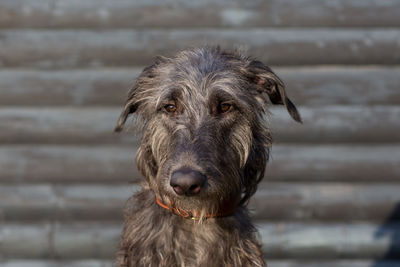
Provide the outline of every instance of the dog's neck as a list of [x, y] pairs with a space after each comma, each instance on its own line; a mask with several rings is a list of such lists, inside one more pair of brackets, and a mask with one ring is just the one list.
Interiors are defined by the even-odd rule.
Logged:
[[121, 242], [121, 250], [118, 257], [119, 266], [203, 266], [202, 262], [215, 262], [217, 266], [235, 266], [232, 261], [243, 263], [239, 266], [265, 266], [255, 228], [251, 223], [246, 210], [243, 206], [238, 207], [231, 215], [222, 217], [212, 217], [206, 220], [199, 221], [189, 220], [177, 215], [170, 211], [156, 204], [154, 192], [147, 188], [139, 192], [128, 202], [128, 208], [126, 212], [126, 222]]

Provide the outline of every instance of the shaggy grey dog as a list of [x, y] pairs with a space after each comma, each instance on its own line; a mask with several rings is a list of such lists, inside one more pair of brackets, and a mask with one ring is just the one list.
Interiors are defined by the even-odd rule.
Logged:
[[131, 90], [115, 129], [120, 132], [130, 112], [134, 113], [143, 135], [137, 155], [138, 168], [145, 178], [142, 189], [130, 199], [126, 213], [126, 219], [117, 260], [117, 266], [169, 266], [265, 266], [256, 229], [251, 223], [246, 207], [248, 200], [255, 192], [258, 184], [263, 177], [271, 143], [271, 136], [266, 124], [267, 102], [284, 105], [295, 120], [301, 122], [301, 118], [295, 107], [286, 95], [283, 82], [266, 66], [260, 62], [244, 56], [238, 52], [225, 52], [215, 46], [182, 51], [172, 58], [158, 58], [154, 64], [144, 69]]

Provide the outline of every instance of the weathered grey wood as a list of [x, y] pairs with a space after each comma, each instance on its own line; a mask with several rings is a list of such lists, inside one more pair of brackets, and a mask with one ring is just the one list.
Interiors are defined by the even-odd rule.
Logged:
[[[56, 105], [117, 105], [121, 106], [129, 88], [142, 69], [143, 68], [126, 68], [86, 69], [51, 71], [42, 71], [22, 69], [0, 69], [0, 105], [25, 105], [34, 106], [45, 105], [49, 106]], [[299, 105], [328, 105], [337, 104], [350, 105], [354, 104], [361, 105], [366, 104], [370, 105], [400, 104], [400, 67], [394, 67], [370, 66], [366, 67], [352, 66], [348, 67], [344, 66], [317, 66], [315, 67], [278, 67], [273, 70], [285, 81], [289, 96]]]
[[[382, 257], [390, 249], [395, 253], [399, 253], [399, 240], [393, 237], [399, 230], [400, 224], [392, 224], [384, 226], [366, 223], [338, 224], [326, 224], [312, 223], [308, 224], [296, 223], [257, 223], [264, 243], [263, 249], [267, 259], [282, 258], [311, 259], [309, 260], [342, 258], [353, 259], [368, 259]], [[12, 224], [6, 224], [0, 225], [2, 244], [8, 244], [0, 249], [0, 256], [5, 259], [18, 257], [23, 258], [50, 258], [55, 257], [59, 259], [109, 259], [114, 257], [122, 228], [122, 224], [96, 223], [81, 223], [59, 224], [41, 223], [32, 225]]]
[[375, 27], [400, 26], [398, 15], [400, 11], [400, 6], [397, 1], [387, 0], [350, 1], [340, 0], [309, 0], [303, 1], [277, 0], [245, 2], [220, 0], [216, 1], [168, 1], [154, 0], [150, 1], [98, 0], [73, 1], [51, 0], [3, 0], [0, 4], [0, 27], [62, 27], [80, 27], [84, 28], [91, 27], [99, 28], [110, 27], [210, 27], [245, 27], [294, 26], [299, 27], [306, 26], [363, 27], [370, 26]]
[[[113, 183], [118, 182], [137, 181], [142, 179], [136, 170], [134, 160], [135, 150], [134, 146], [97, 146], [81, 145], [73, 146], [5, 145], [0, 147], [0, 182], [52, 182], [56, 183], [87, 182], [91, 183], [104, 182]], [[272, 146], [271, 161], [267, 167], [266, 178], [271, 181], [283, 181], [287, 180], [302, 181], [377, 181], [399, 181], [400, 173], [400, 148], [398, 144], [376, 145], [372, 144], [364, 145], [309, 145], [289, 144]]]
[[274, 140], [278, 142], [319, 143], [381, 143], [400, 142], [400, 134], [393, 133], [400, 133], [400, 106], [352, 106], [329, 106], [314, 108], [300, 107], [300, 112], [303, 119], [303, 124], [293, 123], [292, 119], [284, 108], [276, 108], [272, 109], [272, 113], [270, 126], [273, 133]]
[[250, 202], [251, 209], [254, 210], [254, 217], [259, 220], [266, 220], [268, 221], [279, 220], [288, 222], [294, 220], [309, 220], [330, 222], [334, 221], [339, 222], [343, 222], [355, 220], [376, 221], [382, 222], [386, 219], [394, 216], [399, 209], [400, 199], [398, 184], [381, 182], [379, 178], [374, 183], [368, 184], [358, 183], [328, 182], [294, 183], [268, 182], [268, 176], [267, 181], [261, 183], [255, 196]]
[[122, 146], [105, 146], [99, 147], [86, 145], [72, 146], [24, 146], [13, 145], [0, 147], [0, 180], [3, 182], [34, 182], [43, 181], [55, 183], [64, 182], [89, 182], [94, 183], [124, 181], [136, 181], [141, 177], [135, 167], [134, 159], [136, 148], [128, 145]]
[[343, 258], [379, 258], [386, 254], [389, 248], [393, 251], [395, 256], [400, 246], [397, 245], [398, 241], [394, 236], [398, 231], [399, 224], [390, 224], [383, 226], [374, 225], [366, 223], [348, 224], [318, 224], [279, 223], [275, 224], [266, 223], [264, 224], [259, 224], [259, 230], [264, 243], [263, 250], [267, 258], [305, 258], [309, 259], [322, 258], [332, 259]]
[[[114, 257], [117, 250], [121, 232], [122, 224], [116, 225], [112, 224], [96, 223], [89, 228], [86, 224], [78, 223], [60, 224], [56, 223], [54, 229], [53, 235], [54, 233], [53, 246], [56, 259], [57, 258], [81, 258], [106, 259]], [[76, 242], [81, 245], [77, 247]]]
[[380, 66], [370, 66], [366, 67], [352, 66], [348, 67], [342, 66], [317, 66], [315, 67], [306, 67], [276, 68], [276, 72], [285, 82], [288, 93], [297, 103], [305, 105], [323, 105], [340, 104], [359, 105], [394, 104], [398, 105], [400, 102], [400, 67], [389, 68]]
[[4, 69], [0, 70], [0, 92], [1, 96], [0, 101], [0, 105], [19, 105], [38, 106], [45, 105], [49, 106], [68, 105], [122, 105], [124, 101], [130, 86], [141, 71], [141, 68], [123, 69], [85, 69], [54, 71], [42, 71], [22, 69]]
[[289, 144], [289, 145], [276, 146], [272, 148], [272, 159], [267, 171], [266, 178], [273, 180], [277, 179], [282, 180], [310, 180], [319, 181], [323, 180], [346, 181], [369, 181], [378, 179], [382, 181], [388, 180], [399, 181], [400, 173], [400, 166], [398, 162], [400, 158], [400, 151], [396, 144], [380, 145], [376, 144], [362, 145], [319, 145], [313, 146]]
[[[272, 260], [266, 259], [269, 267], [322, 267], [320, 266], [329, 267], [376, 267], [379, 262], [379, 267], [399, 267], [400, 262], [395, 260], [303, 260], [299, 261], [293, 260], [278, 260], [274, 259]], [[7, 260], [2, 262], [0, 261], [2, 267], [112, 267], [112, 260], [40, 260], [34, 259], [32, 260]]]
[[133, 193], [139, 189], [138, 185], [133, 186], [128, 184], [108, 185], [81, 185], [63, 186], [51, 184], [40, 184], [38, 185], [2, 185], [0, 188], [0, 210], [1, 218], [5, 221], [25, 221], [60, 220], [64, 222], [78, 220], [89, 220], [100, 221], [104, 220], [113, 221], [122, 221], [123, 217], [122, 215], [124, 204]]
[[97, 259], [111, 259], [116, 251], [122, 227], [122, 224], [89, 223], [91, 224], [73, 223], [64, 224], [54, 223], [41, 223], [34, 225], [20, 225], [14, 224], [8, 225], [6, 224], [0, 225], [1, 241], [3, 247], [0, 251], [1, 258], [53, 258], [76, 259], [94, 258]]
[[270, 260], [266, 259], [268, 266], [273, 267], [322, 267], [320, 266], [327, 267], [396, 267], [400, 266], [400, 262], [396, 260], [348, 260], [339, 259], [335, 260], [318, 260], [312, 259], [304, 260]]
[[[93, 259], [83, 260], [50, 260], [42, 259], [44, 260], [32, 259], [14, 259], [10, 260], [0, 261], [1, 267], [109, 267], [113, 266], [113, 259], [107, 260], [97, 260]], [[358, 267], [357, 265], [353, 267]], [[349, 266], [352, 267], [354, 266]]]
[[[250, 202], [250, 208], [253, 218], [257, 220], [278, 221], [308, 220], [332, 222], [339, 222], [359, 220], [382, 222], [393, 215], [400, 202], [400, 185], [391, 183], [356, 184], [346, 183], [290, 183], [268, 182], [260, 185], [257, 192]], [[36, 185], [1, 185], [0, 190], [0, 216], [6, 222], [57, 220], [64, 222], [78, 220], [109, 221], [122, 221], [122, 215], [124, 204], [133, 193], [139, 190], [139, 185], [118, 184], [114, 185], [63, 185], [40, 184]]]
[[18, 257], [21, 258], [48, 258], [52, 256], [52, 245], [50, 241], [52, 232], [54, 227], [52, 225], [43, 223], [32, 225], [22, 225], [14, 224], [6, 225], [3, 221], [0, 225], [0, 256], [2, 259], [7, 257], [14, 258]]
[[[127, 122], [128, 130], [120, 134], [113, 133], [113, 128], [122, 109], [122, 107], [48, 107], [44, 108], [10, 107], [0, 108], [0, 143], [7, 144], [37, 143], [42, 144], [101, 144], [132, 143], [137, 144], [139, 139], [139, 133], [135, 131], [135, 124]], [[383, 143], [391, 143], [400, 142], [400, 135], [392, 134], [400, 131], [400, 106], [344, 106], [304, 107], [300, 106], [299, 110], [303, 119], [303, 124], [295, 123], [289, 115], [283, 106], [271, 106], [271, 118], [270, 127], [273, 133], [274, 140], [278, 143], [290, 142], [315, 143], [329, 142], [352, 143], [368, 142]]]
[[176, 51], [192, 46], [197, 46], [207, 44], [218, 44], [224, 47], [241, 47], [252, 55], [272, 65], [356, 64], [399, 64], [400, 58], [400, 29], [375, 29], [371, 30], [355, 29], [265, 29], [252, 28], [244, 30], [223, 30], [209, 29], [177, 30], [109, 30], [100, 31], [78, 30], [57, 31], [53, 30], [12, 30], [0, 32], [0, 66], [7, 67], [69, 68], [78, 67], [123, 66], [148, 65], [157, 54], [169, 55]]
[[5, 143], [14, 143], [18, 144], [25, 143], [34, 143], [95, 144], [105, 144], [128, 143], [136, 145], [139, 138], [139, 134], [135, 132], [133, 126], [127, 128], [132, 130], [128, 133], [118, 134], [114, 132], [115, 124], [122, 109], [122, 104], [120, 108], [98, 107], [83, 108], [69, 107], [56, 108], [52, 107], [48, 108], [28, 108], [22, 107], [4, 108], [0, 108], [0, 126], [3, 130], [0, 134], [0, 142]]

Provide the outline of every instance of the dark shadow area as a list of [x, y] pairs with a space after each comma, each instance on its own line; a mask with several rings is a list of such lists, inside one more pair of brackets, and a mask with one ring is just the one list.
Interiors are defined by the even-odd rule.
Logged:
[[378, 240], [382, 238], [389, 237], [390, 239], [390, 244], [387, 252], [383, 256], [383, 257], [375, 261], [372, 267], [392, 267], [399, 266], [400, 260], [400, 202], [396, 207], [392, 213], [382, 224], [377, 230], [374, 234], [374, 238]]

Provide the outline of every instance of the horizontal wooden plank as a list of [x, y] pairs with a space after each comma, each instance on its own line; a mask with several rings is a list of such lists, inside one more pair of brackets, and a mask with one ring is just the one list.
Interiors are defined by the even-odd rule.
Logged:
[[55, 106], [64, 105], [122, 105], [123, 104], [129, 88], [133, 84], [134, 80], [140, 73], [142, 68], [134, 68], [132, 69], [97, 69], [91, 70], [86, 69], [55, 71], [41, 71], [21, 69], [2, 69], [0, 72], [0, 92], [1, 96], [0, 101], [0, 105], [23, 105], [34, 106], [51, 105]]
[[[391, 183], [356, 184], [346, 183], [288, 183], [270, 182], [261, 184], [257, 192], [250, 202], [250, 209], [255, 220], [280, 221], [309, 220], [316, 221], [339, 222], [361, 220], [373, 222], [382, 222], [389, 218], [400, 219], [398, 212], [398, 203], [400, 203], [400, 185]], [[78, 220], [109, 221], [122, 221], [123, 208], [127, 200], [132, 194], [140, 189], [138, 185], [119, 184], [115, 185], [66, 185], [38, 184], [36, 185], [1, 185], [0, 190], [0, 218], [6, 222], [10, 222], [59, 220], [64, 222]]]
[[30, 185], [3, 185], [0, 188], [1, 195], [0, 198], [0, 213], [3, 221], [10, 221], [21, 222], [55, 220], [68, 221], [79, 220], [110, 221], [122, 221], [123, 217], [123, 208], [125, 203], [134, 192], [140, 190], [138, 185], [133, 186], [125, 184], [113, 185], [80, 185], [64, 186], [48, 184]]
[[[299, 260], [280, 260], [272, 259], [274, 260], [265, 259], [269, 267], [318, 267], [322, 266], [327, 267], [399, 267], [400, 262], [395, 260]], [[113, 261], [111, 260], [42, 260], [34, 259], [28, 260], [12, 260], [0, 261], [1, 267], [108, 267], [112, 266]]]
[[[0, 69], [0, 105], [27, 105], [32, 106], [45, 105], [49, 106], [56, 105], [72, 105], [76, 106], [85, 105], [117, 105], [121, 106], [129, 88], [142, 69], [143, 68], [125, 68], [87, 69], [52, 71], [43, 71], [20, 69]], [[348, 105], [367, 105], [400, 105], [400, 92], [397, 87], [400, 83], [400, 67], [386, 67], [370, 66], [366, 67], [352, 66], [317, 66], [315, 67], [280, 67], [274, 68], [275, 72], [285, 81], [288, 93], [297, 105], [331, 105], [335, 104]]]
[[[113, 259], [107, 260], [95, 260], [91, 259], [85, 260], [50, 260], [42, 259], [44, 260], [38, 259], [13, 259], [9, 260], [0, 260], [1, 267], [110, 267], [113, 263]], [[357, 265], [353, 267], [358, 267]], [[352, 267], [354, 266], [349, 266]]]
[[315, 67], [308, 67], [276, 68], [276, 72], [285, 82], [289, 96], [295, 100], [295, 103], [311, 105], [330, 105], [334, 104], [351, 105], [358, 104], [356, 105], [396, 104], [400, 104], [400, 93], [398, 89], [400, 82], [400, 68], [396, 67], [391, 68], [372, 66], [365, 67], [325, 66], [317, 66]]
[[48, 108], [44, 107], [34, 108], [17, 107], [9, 108], [0, 108], [0, 128], [8, 129], [0, 133], [0, 143], [41, 143], [88, 144], [101, 144], [132, 143], [137, 144], [139, 137], [137, 133], [131, 133], [118, 134], [114, 132], [114, 128], [119, 115], [122, 110], [122, 104], [120, 108], [99, 107], [81, 108], [70, 107], [54, 108]]
[[[118, 135], [112, 131], [122, 108], [122, 104], [119, 108], [101, 107], [66, 107], [58, 108], [48, 107], [42, 108], [8, 107], [0, 108], [0, 143], [7, 144], [33, 144], [95, 144], [138, 143], [139, 134], [134, 132], [134, 125], [127, 123], [127, 131]], [[387, 143], [400, 142], [400, 135], [394, 135], [393, 132], [400, 132], [400, 106], [327, 106], [325, 107], [300, 107], [299, 110], [302, 116], [303, 124], [296, 124], [283, 107], [272, 107], [270, 127], [273, 133], [274, 140], [279, 143], [291, 142], [312, 143], [334, 142], [349, 143], [371, 142], [380, 143]]]
[[322, 267], [320, 266], [329, 267], [396, 267], [400, 266], [400, 262], [397, 260], [390, 260], [386, 259], [376, 260], [344, 260], [340, 259], [336, 260], [311, 260], [313, 259], [305, 260], [270, 260], [266, 259], [267, 263], [269, 267]]
[[397, 163], [400, 159], [400, 150], [397, 144], [379, 145], [367, 144], [369, 145], [319, 145], [313, 146], [289, 144], [289, 145], [276, 146], [272, 148], [272, 159], [270, 164], [267, 168], [266, 179], [271, 180], [293, 180], [297, 181], [306, 180], [312, 180], [319, 181], [323, 180], [338, 181], [378, 181], [382, 182], [386, 180], [395, 181], [399, 182], [400, 174], [400, 164]]
[[328, 106], [315, 108], [303, 107], [300, 106], [299, 110], [303, 120], [303, 124], [293, 123], [292, 118], [288, 114], [286, 110], [282, 108], [273, 108], [270, 125], [273, 135], [274, 141], [281, 142], [322, 143], [322, 142], [333, 143], [373, 143], [400, 142], [400, 136], [392, 133], [400, 132], [400, 106]]
[[127, 27], [180, 27], [244, 27], [255, 26], [259, 27], [272, 26], [323, 26], [346, 27], [364, 27], [368, 26], [383, 27], [400, 27], [400, 21], [397, 15], [400, 13], [400, 4], [396, 1], [384, 0], [352, 1], [306, 0], [300, 1], [280, 0], [258, 1], [247, 3], [220, 0], [216, 1], [181, 1], [177, 0], [167, 1], [156, 0], [148, 1], [100, 0], [71, 1], [51, 0], [3, 0], [0, 5], [0, 27], [41, 27], [61, 28], [70, 27], [94, 28]]
[[50, 30], [9, 30], [0, 32], [0, 66], [7, 67], [32, 67], [52, 69], [61, 68], [148, 65], [157, 54], [168, 55], [191, 46], [197, 46], [207, 44], [219, 44], [226, 48], [240, 47], [261, 60], [272, 65], [358, 64], [398, 64], [400, 59], [400, 29], [380, 29], [366, 30], [317, 28], [319, 29], [266, 29], [252, 28], [244, 30], [193, 29], [177, 30], [104, 30], [99, 31], [79, 30], [66, 30], [62, 31]]
[[306, 258], [310, 259], [321, 258], [335, 259], [340, 258], [362, 258], [366, 259], [387, 257], [390, 258], [388, 254], [390, 249], [391, 257], [398, 255], [400, 246], [398, 244], [399, 240], [394, 237], [398, 230], [399, 224], [387, 224], [379, 226], [367, 223], [345, 224], [318, 224], [280, 223], [275, 224], [259, 224], [259, 230], [263, 240], [264, 245], [263, 250], [267, 258]]
[[[0, 261], [1, 267], [108, 267], [113, 266], [113, 259], [107, 260], [95, 260], [91, 259], [85, 260], [50, 260], [42, 259], [44, 260], [36, 259], [14, 259], [8, 260]], [[349, 266], [352, 267], [354, 266]]]
[[117, 249], [122, 226], [121, 224], [92, 223], [88, 224], [77, 223], [73, 224], [45, 223], [33, 225], [4, 224], [0, 226], [0, 236], [2, 243], [8, 245], [1, 248], [0, 255], [3, 258], [46, 258], [83, 259], [87, 258], [104, 259], [109, 259], [113, 257]]
[[141, 175], [138, 173], [134, 159], [136, 148], [133, 146], [105, 146], [99, 147], [83, 145], [77, 146], [43, 146], [34, 145], [30, 146], [0, 146], [0, 182], [51, 182], [55, 183], [60, 182], [88, 182], [99, 183], [97, 182], [137, 181], [141, 179]]
[[[340, 258], [355, 259], [376, 259], [384, 256], [390, 248], [394, 256], [399, 254], [399, 240], [393, 236], [399, 231], [400, 224], [392, 224], [383, 226], [365, 223], [341, 224], [321, 224], [315, 223], [311, 224], [293, 223], [259, 223], [258, 227], [264, 243], [263, 250], [267, 259], [281, 258], [312, 259], [336, 259]], [[5, 259], [12, 258], [46, 258], [69, 259], [85, 259], [89, 258], [100, 259], [109, 259], [114, 257], [122, 228], [122, 224], [88, 223], [59, 224], [42, 223], [29, 225], [19, 224], [4, 224], [0, 226], [2, 244], [8, 244], [1, 249], [0, 256]]]
[[393, 183], [385, 183], [380, 181], [370, 184], [361, 184], [333, 182], [296, 183], [268, 182], [261, 183], [256, 194], [250, 202], [250, 207], [254, 212], [254, 218], [258, 220], [265, 220], [269, 221], [273, 220], [290, 221], [295, 220], [334, 221], [338, 222], [353, 221], [359, 221], [363, 220], [368, 221], [382, 222], [386, 220], [396, 220], [400, 219], [399, 208], [400, 198], [398, 185]]
[[[53, 182], [60, 183], [83, 182], [91, 183], [98, 182], [106, 182], [113, 183], [118, 182], [137, 181], [143, 178], [136, 170], [134, 161], [135, 149], [134, 145], [113, 146], [109, 145], [99, 146], [78, 145], [74, 146], [24, 145], [2, 145], [0, 149], [0, 181], [13, 183], [20, 182]], [[272, 181], [311, 181], [315, 180], [322, 181], [392, 181], [399, 182], [400, 172], [400, 150], [399, 144], [376, 145], [372, 144], [364, 145], [306, 145], [290, 144], [288, 145], [277, 145], [272, 148], [272, 158], [267, 168], [266, 179]]]

